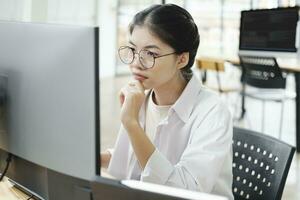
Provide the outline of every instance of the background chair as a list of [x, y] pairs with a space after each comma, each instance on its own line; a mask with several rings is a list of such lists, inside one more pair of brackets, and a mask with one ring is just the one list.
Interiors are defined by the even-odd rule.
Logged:
[[248, 130], [234, 127], [233, 132], [233, 193], [236, 200], [248, 199], [263, 200], [277, 200], [281, 199], [286, 180], [295, 150], [295, 148], [275, 138], [263, 134]]
[[203, 84], [207, 87], [219, 93], [219, 94], [227, 103], [235, 119], [239, 119], [235, 116], [238, 105], [237, 101], [239, 101], [239, 95], [241, 91], [240, 74], [240, 70], [234, 67], [230, 66], [226, 61], [221, 59], [209, 58], [202, 57], [196, 60], [196, 66], [199, 70], [201, 79]]
[[[204, 57], [197, 59], [196, 67], [200, 70], [200, 74], [203, 84], [204, 84], [210, 88], [222, 94], [227, 94], [233, 92], [238, 92], [241, 90], [240, 83], [228, 84], [232, 79], [232, 74], [228, 75], [227, 80], [222, 80], [225, 79], [223, 75], [225, 74], [225, 61], [221, 59], [207, 58], [202, 58]], [[214, 81], [212, 81], [208, 80], [208, 71], [209, 71], [213, 72], [215, 77]]]
[[265, 116], [265, 102], [268, 101], [278, 102], [281, 103], [280, 125], [279, 130], [279, 138], [281, 138], [283, 120], [284, 108], [284, 103], [286, 100], [295, 98], [296, 94], [293, 92], [289, 92], [285, 89], [286, 87], [286, 74], [282, 72], [275, 58], [273, 57], [242, 56], [239, 56], [242, 69], [242, 75], [241, 80], [243, 84], [242, 97], [242, 118], [246, 112], [245, 107], [245, 97], [250, 97], [250, 98], [262, 101], [262, 122], [261, 131], [264, 132]]

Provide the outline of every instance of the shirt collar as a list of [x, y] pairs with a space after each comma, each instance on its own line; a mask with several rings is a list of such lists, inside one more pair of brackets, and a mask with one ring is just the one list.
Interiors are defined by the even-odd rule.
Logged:
[[198, 96], [202, 86], [200, 82], [196, 77], [197, 76], [193, 75], [180, 96], [175, 103], [171, 108], [172, 109], [173, 109], [181, 120], [186, 123], [188, 120], [193, 109], [195, 105], [198, 100], [197, 96]]

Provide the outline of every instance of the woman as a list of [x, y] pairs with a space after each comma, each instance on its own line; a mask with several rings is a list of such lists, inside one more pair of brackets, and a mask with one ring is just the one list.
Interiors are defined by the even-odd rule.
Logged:
[[121, 126], [115, 146], [114, 151], [107, 151], [101, 154], [102, 167], [108, 167], [108, 172], [119, 179], [135, 179], [155, 183], [226, 196], [233, 200], [231, 189], [232, 185], [232, 155], [231, 151], [232, 133], [232, 126], [230, 113], [226, 107], [215, 94], [203, 87], [192, 73], [191, 68], [194, 62], [199, 43], [199, 35], [198, 30], [190, 14], [181, 7], [172, 4], [154, 5], [136, 14], [129, 28], [129, 36], [128, 46], [124, 46], [119, 49], [120, 60], [129, 65], [134, 80], [120, 90], [121, 114]]

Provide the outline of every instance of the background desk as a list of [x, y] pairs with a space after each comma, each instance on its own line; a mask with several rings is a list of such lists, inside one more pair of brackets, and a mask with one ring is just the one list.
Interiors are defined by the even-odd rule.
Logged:
[[[296, 103], [296, 129], [295, 127], [296, 133], [296, 149], [299, 154], [300, 150], [300, 59], [292, 58], [277, 58], [277, 61], [279, 66], [282, 70], [287, 72], [289, 73], [293, 73], [295, 77], [295, 81]], [[240, 65], [240, 62], [238, 58], [238, 57], [215, 56], [205, 56], [207, 59], [207, 57], [211, 59], [222, 60], [229, 62], [235, 65]], [[200, 60], [202, 58], [201, 57], [196, 59], [196, 60]]]

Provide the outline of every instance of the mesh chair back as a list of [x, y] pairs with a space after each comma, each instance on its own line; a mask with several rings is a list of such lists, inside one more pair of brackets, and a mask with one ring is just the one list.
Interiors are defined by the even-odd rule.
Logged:
[[240, 54], [240, 61], [243, 71], [242, 78], [242, 82], [246, 83], [245, 84], [260, 88], [285, 88], [286, 86], [286, 78], [282, 73], [281, 69], [280, 69], [276, 60], [274, 57], [265, 57], [245, 56], [241, 56]]
[[245, 199], [266, 200], [274, 200], [281, 199], [282, 194], [288, 173], [294, 152], [295, 152], [295, 148], [275, 138], [259, 133], [248, 130], [235, 127], [233, 131], [233, 193], [235, 197], [235, 200]]

